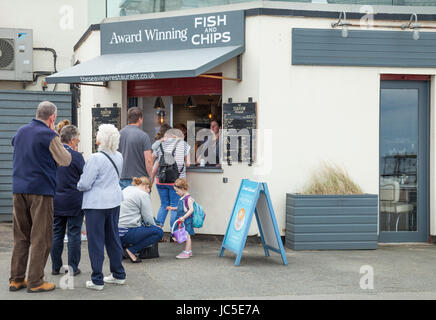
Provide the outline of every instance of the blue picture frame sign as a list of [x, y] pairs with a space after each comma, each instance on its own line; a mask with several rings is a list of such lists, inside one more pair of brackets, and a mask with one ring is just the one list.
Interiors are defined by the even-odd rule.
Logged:
[[223, 257], [225, 249], [236, 253], [235, 267], [239, 265], [246, 242], [253, 215], [255, 215], [265, 253], [269, 257], [269, 250], [281, 254], [282, 260], [284, 265], [288, 264], [283, 245], [280, 235], [267, 184], [264, 182], [257, 182], [246, 179], [242, 179], [237, 196], [234, 204], [233, 209], [221, 247], [219, 256]]

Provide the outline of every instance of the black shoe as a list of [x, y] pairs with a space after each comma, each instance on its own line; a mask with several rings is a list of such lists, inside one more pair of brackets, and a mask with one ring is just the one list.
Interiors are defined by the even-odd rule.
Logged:
[[[61, 274], [61, 273], [60, 269], [57, 270], [55, 269], [52, 270], [52, 275], [57, 275]], [[67, 269], [62, 273], [67, 273], [68, 271], [68, 269]]]
[[[80, 274], [81, 272], [81, 270], [79, 268], [75, 271], [73, 271], [73, 276], [76, 276]], [[55, 270], [53, 271], [52, 271], [52, 275], [59, 275], [60, 273], [61, 272]], [[68, 269], [67, 270], [66, 268], [65, 273], [68, 273]], [[53, 272], [57, 272], [56, 274], [54, 273]]]

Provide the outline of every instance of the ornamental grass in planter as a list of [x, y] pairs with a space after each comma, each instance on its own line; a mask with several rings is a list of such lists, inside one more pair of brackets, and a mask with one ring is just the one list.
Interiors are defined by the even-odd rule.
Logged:
[[323, 164], [320, 168], [311, 178], [308, 184], [301, 193], [293, 194], [287, 194], [286, 213], [286, 246], [295, 250], [358, 249], [375, 249], [377, 245], [377, 231], [378, 195], [365, 194], [359, 186], [353, 181], [345, 170], [335, 165]]
[[320, 167], [319, 171], [312, 175], [310, 182], [303, 191], [302, 194], [311, 195], [335, 195], [358, 194], [363, 194], [362, 189], [351, 179], [346, 171], [342, 168], [336, 165], [328, 164], [324, 164]]

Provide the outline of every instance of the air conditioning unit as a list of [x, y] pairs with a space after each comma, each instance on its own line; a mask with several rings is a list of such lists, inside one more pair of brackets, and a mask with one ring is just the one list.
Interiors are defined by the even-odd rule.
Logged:
[[0, 80], [25, 81], [33, 81], [33, 30], [29, 29], [0, 28]]

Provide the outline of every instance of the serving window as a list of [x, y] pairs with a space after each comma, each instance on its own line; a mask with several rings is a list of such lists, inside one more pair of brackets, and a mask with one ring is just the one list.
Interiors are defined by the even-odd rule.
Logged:
[[189, 141], [194, 153], [194, 160], [191, 166], [203, 168], [206, 167], [221, 167], [221, 120], [222, 116], [221, 95], [195, 95], [191, 96], [173, 96], [173, 112], [172, 119], [173, 127], [183, 130], [186, 130], [185, 139]]
[[184, 132], [185, 139], [191, 148], [191, 164], [188, 170], [213, 171], [221, 171], [222, 155], [222, 133], [221, 129], [222, 117], [222, 108], [221, 79], [201, 78], [164, 79], [137, 81], [128, 81], [128, 92], [129, 100], [128, 107], [138, 106], [142, 109], [144, 115], [143, 130], [149, 134], [152, 144], [161, 125], [165, 123]]

